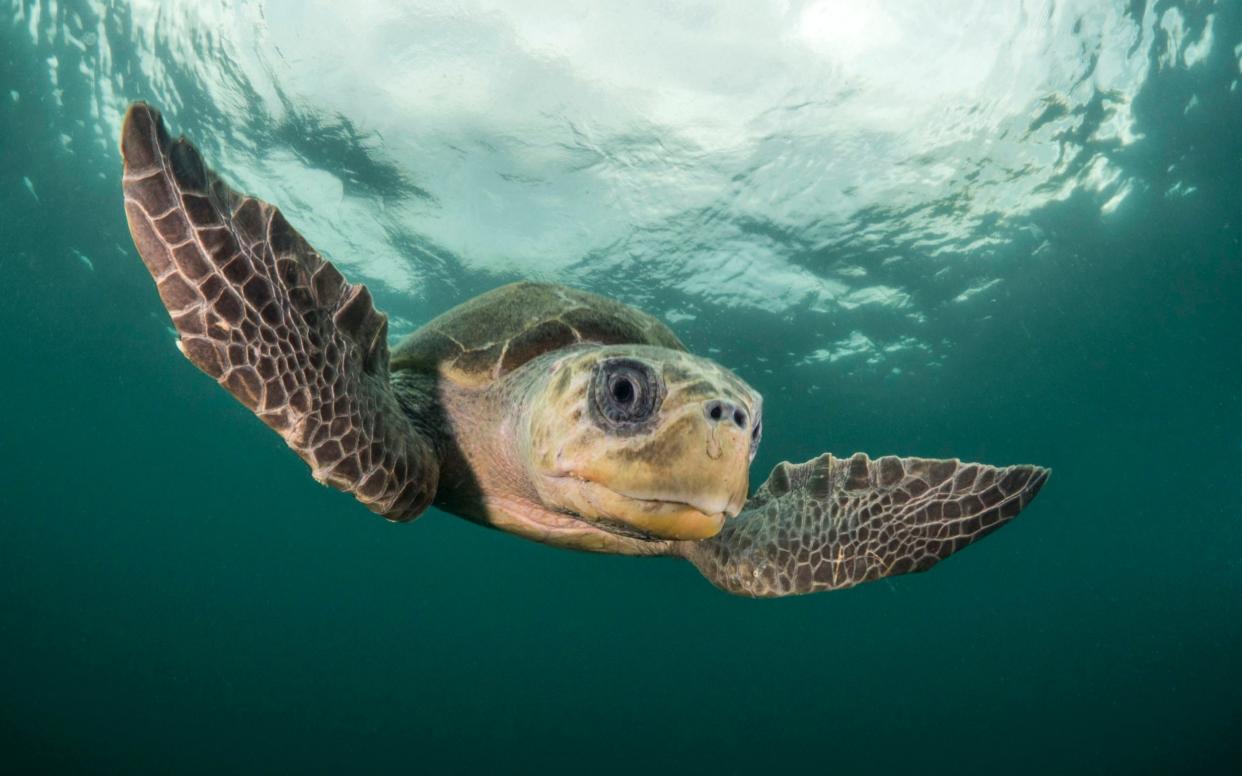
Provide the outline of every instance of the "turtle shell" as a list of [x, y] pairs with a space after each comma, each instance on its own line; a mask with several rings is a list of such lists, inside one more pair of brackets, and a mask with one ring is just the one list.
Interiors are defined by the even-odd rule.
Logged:
[[391, 369], [436, 373], [464, 386], [481, 387], [493, 382], [541, 354], [583, 342], [602, 344], [644, 344], [685, 351], [684, 345], [664, 323], [636, 309], [598, 295], [553, 284], [522, 282], [503, 286], [473, 298], [430, 321], [399, 344], [392, 354]]

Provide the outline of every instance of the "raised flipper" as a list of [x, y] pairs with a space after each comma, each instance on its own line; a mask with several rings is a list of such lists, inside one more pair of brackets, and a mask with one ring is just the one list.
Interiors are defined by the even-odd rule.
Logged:
[[929, 569], [939, 561], [1002, 526], [1031, 502], [1048, 477], [1048, 469], [1027, 465], [1000, 468], [951, 460], [887, 457], [871, 460], [861, 453], [844, 460], [826, 454], [800, 465], [780, 463], [736, 518], [728, 521], [721, 533], [709, 540], [681, 543], [681, 552], [714, 584], [727, 592], [756, 597], [775, 597], [844, 588], [888, 576]]
[[392, 520], [411, 520], [433, 500], [440, 462], [430, 421], [405, 412], [390, 380], [386, 317], [374, 309], [367, 287], [350, 284], [291, 227], [276, 207], [233, 191], [206, 167], [196, 149], [184, 139], [170, 140], [159, 112], [142, 103], [133, 104], [125, 117], [121, 138], [125, 208], [132, 236], [180, 335], [179, 350], [276, 431], [311, 468], [315, 479], [352, 494], [370, 509]]

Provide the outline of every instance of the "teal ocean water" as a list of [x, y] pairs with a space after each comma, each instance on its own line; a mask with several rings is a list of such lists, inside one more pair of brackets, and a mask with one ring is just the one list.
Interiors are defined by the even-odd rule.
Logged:
[[[1242, 764], [1242, 7], [1237, 2], [816, 2], [637, 4], [352, 3], [19, 1], [0, 19], [0, 396], [0, 771], [140, 773], [297, 772], [876, 773], [1224, 773]], [[1052, 466], [1053, 478], [1015, 522], [931, 570], [832, 593], [757, 602], [720, 593], [684, 561], [590, 555], [543, 547], [432, 510], [410, 525], [389, 524], [312, 479], [279, 438], [176, 353], [171, 326], [125, 227], [117, 137], [126, 104], [148, 99], [236, 186], [271, 201], [352, 280], [367, 283], [397, 336], [480, 292], [519, 278], [560, 282], [615, 297], [664, 318], [692, 349], [733, 369], [765, 394], [765, 437], [751, 473], [755, 487], [776, 462], [858, 451]]]

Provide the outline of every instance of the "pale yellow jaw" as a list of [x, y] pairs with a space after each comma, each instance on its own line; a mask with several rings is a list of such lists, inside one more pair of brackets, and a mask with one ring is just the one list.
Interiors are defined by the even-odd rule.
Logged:
[[681, 502], [633, 498], [623, 495], [597, 483], [570, 477], [559, 477], [556, 486], [562, 504], [588, 522], [622, 524], [652, 537], [662, 539], [697, 540], [710, 538], [720, 532], [726, 518], [726, 512], [706, 513], [692, 505]]

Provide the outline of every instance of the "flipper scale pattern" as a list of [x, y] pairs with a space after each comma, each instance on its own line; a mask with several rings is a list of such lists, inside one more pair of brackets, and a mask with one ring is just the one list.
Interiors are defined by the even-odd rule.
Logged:
[[392, 520], [409, 520], [424, 510], [433, 498], [439, 469], [435, 440], [404, 412], [390, 380], [386, 317], [376, 310], [366, 286], [349, 284], [335, 267], [316, 252], [273, 205], [237, 193], [206, 167], [199, 153], [187, 140], [169, 138], [158, 111], [136, 102], [127, 114], [122, 132], [124, 205], [134, 241], [178, 333], [180, 351], [280, 435], [311, 468], [315, 479], [352, 494], [372, 510]]
[[1048, 477], [1049, 470], [1028, 464], [1001, 468], [959, 461], [889, 456], [873, 460], [860, 453], [844, 460], [827, 454], [801, 464], [779, 463], [742, 512], [714, 538], [684, 546], [684, 553], [710, 581], [730, 593], [758, 597], [773, 597], [845, 588], [884, 577], [925, 570], [1008, 522], [1030, 503]]

